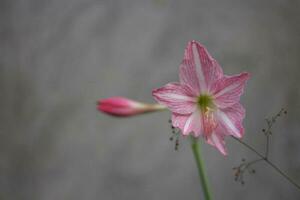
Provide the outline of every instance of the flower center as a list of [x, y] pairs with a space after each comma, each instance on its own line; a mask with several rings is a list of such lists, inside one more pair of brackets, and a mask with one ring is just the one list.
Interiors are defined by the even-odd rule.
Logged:
[[214, 116], [214, 112], [216, 108], [213, 102], [213, 97], [205, 94], [206, 95], [200, 95], [198, 98], [197, 102], [198, 106], [200, 109], [202, 114], [203, 126], [204, 135], [207, 136], [208, 136], [216, 129], [217, 125], [217, 124], [216, 120]]
[[210, 95], [206, 95], [207, 94], [203, 95], [200, 95], [198, 98], [197, 103], [200, 109], [205, 112], [209, 109], [210, 109], [214, 108], [213, 99]]

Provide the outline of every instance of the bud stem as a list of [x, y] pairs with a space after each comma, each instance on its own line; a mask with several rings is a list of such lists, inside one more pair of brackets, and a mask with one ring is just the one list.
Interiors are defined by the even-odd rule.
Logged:
[[147, 106], [149, 110], [150, 111], [154, 111], [167, 110], [167, 107], [159, 104], [147, 104]]
[[159, 104], [144, 104], [143, 111], [142, 113], [147, 113], [151, 112], [162, 111], [167, 110], [167, 107], [164, 106]]

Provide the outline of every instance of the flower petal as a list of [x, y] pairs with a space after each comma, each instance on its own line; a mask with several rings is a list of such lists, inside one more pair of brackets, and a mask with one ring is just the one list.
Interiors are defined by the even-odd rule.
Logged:
[[233, 105], [237, 103], [240, 99], [240, 97], [243, 92], [243, 91], [245, 84], [249, 77], [249, 73], [241, 73], [241, 74], [233, 76], [225, 76], [221, 79], [217, 81], [214, 85], [212, 91], [213, 89], [214, 102], [217, 106], [221, 108], [225, 108]]
[[172, 113], [172, 125], [175, 127], [181, 129], [179, 130], [183, 130], [185, 124], [190, 115], [182, 115], [174, 113]]
[[194, 137], [198, 137], [203, 134], [202, 127], [202, 123], [200, 111], [196, 110], [190, 115], [184, 115], [172, 114], [172, 122], [173, 126], [178, 128], [183, 132], [181, 133], [185, 136], [192, 134]]
[[236, 104], [230, 107], [224, 108], [226, 109], [221, 109], [218, 111], [217, 112], [218, 123], [220, 127], [220, 129], [218, 130], [222, 131], [224, 135], [231, 135], [235, 137], [240, 138], [242, 137], [244, 133], [244, 129], [242, 123], [242, 121], [245, 116], [245, 110], [240, 103], [236, 103]]
[[177, 83], [170, 83], [161, 88], [156, 89], [152, 91], [152, 94], [156, 101], [166, 106], [173, 112], [180, 114], [189, 114], [193, 112], [196, 108], [196, 98], [197, 97], [193, 96], [193, 92], [189, 87], [185, 85], [181, 85]]
[[217, 148], [223, 155], [227, 155], [227, 149], [226, 151], [224, 137], [222, 134], [218, 134], [217, 129], [216, 131], [211, 134], [211, 135], [206, 138], [207, 143]]
[[[181, 83], [187, 84], [196, 89], [198, 89], [202, 92], [209, 92], [210, 88], [215, 81], [219, 79], [223, 76], [223, 72], [221, 68], [217, 62], [208, 52], [204, 46], [199, 43], [195, 41], [190, 41], [185, 50], [184, 60], [181, 67], [180, 77]], [[196, 85], [195, 78], [195, 74], [198, 81]]]
[[182, 134], [185, 135], [189, 135], [191, 132], [194, 137], [199, 137], [202, 133], [202, 124], [201, 115], [199, 111], [197, 109], [193, 114], [192, 113], [186, 121], [184, 126], [182, 130]]
[[180, 70], [179, 75], [180, 83], [183, 84], [190, 86], [197, 97], [200, 93], [200, 88], [198, 78], [196, 73], [195, 64], [194, 66], [190, 60], [183, 60], [180, 66]]

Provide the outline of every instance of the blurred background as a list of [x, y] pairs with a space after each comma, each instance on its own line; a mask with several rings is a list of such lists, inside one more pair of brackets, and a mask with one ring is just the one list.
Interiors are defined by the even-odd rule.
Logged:
[[[179, 152], [174, 151], [174, 143], [169, 141], [171, 130], [168, 123], [170, 112], [155, 113], [132, 118], [118, 119], [101, 114], [96, 109], [97, 99], [119, 95], [146, 102], [153, 102], [151, 90], [178, 79], [178, 69], [187, 41], [194, 39], [203, 43], [222, 66], [225, 74], [234, 74], [246, 71], [252, 73], [241, 102], [248, 111], [244, 123], [246, 130], [245, 141], [263, 152], [265, 147], [265, 139], [261, 131], [266, 126], [264, 119], [276, 113], [283, 107], [288, 110], [288, 115], [282, 118], [275, 124], [270, 149], [270, 159], [300, 184], [300, 124], [300, 90], [299, 86], [300, 74], [300, 2], [296, 0], [266, 0], [238, 1], [234, 0], [218, 1], [214, 0], [200, 1], [160, 0], [134, 1], [58, 0], [22, 0], [18, 1], [0, 0], [0, 199], [9, 200], [20, 199], [24, 200], [135, 199], [203, 199], [196, 168], [188, 141], [180, 141]], [[257, 174], [245, 176], [245, 186], [235, 182], [232, 167], [241, 163], [241, 158], [252, 159], [255, 155], [232, 139], [226, 138], [229, 157], [224, 157], [212, 147], [203, 143], [202, 148], [210, 182], [216, 200], [251, 199], [300, 199], [300, 192], [263, 162], [255, 166]]]

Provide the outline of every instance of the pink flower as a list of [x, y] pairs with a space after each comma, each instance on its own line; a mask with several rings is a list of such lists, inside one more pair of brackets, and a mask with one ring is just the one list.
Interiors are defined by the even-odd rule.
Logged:
[[123, 117], [130, 116], [143, 113], [155, 111], [165, 109], [165, 107], [161, 105], [157, 104], [146, 104], [132, 100], [122, 97], [112, 97], [110, 98], [98, 100], [97, 107], [98, 110], [111, 115], [116, 116]]
[[190, 41], [185, 50], [184, 58], [180, 67], [179, 77], [181, 83], [170, 83], [161, 88], [155, 89], [152, 93], [156, 101], [163, 105], [167, 106], [172, 112], [172, 122], [173, 126], [179, 128], [184, 136], [190, 135], [196, 137], [202, 136], [207, 142], [218, 149], [223, 155], [227, 154], [225, 146], [224, 136], [231, 135], [240, 139], [243, 135], [244, 131], [242, 121], [245, 115], [245, 110], [239, 102], [246, 81], [249, 77], [249, 73], [242, 73], [237, 75], [231, 76], [224, 75], [222, 69], [215, 59], [211, 56], [203, 45], [195, 41]]

